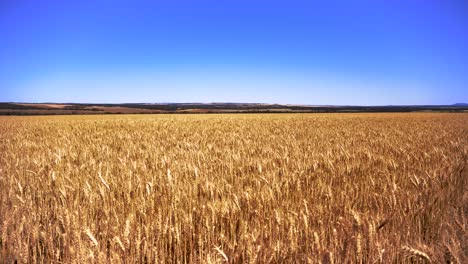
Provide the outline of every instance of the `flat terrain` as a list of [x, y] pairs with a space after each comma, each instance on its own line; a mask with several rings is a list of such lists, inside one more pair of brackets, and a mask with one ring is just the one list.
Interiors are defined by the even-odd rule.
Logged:
[[468, 113], [428, 113], [362, 114], [278, 114], [100, 115], [0, 117], [0, 262], [111, 263], [184, 263], [210, 263], [227, 261], [231, 263], [279, 263], [283, 262], [336, 263], [467, 263], [468, 191]]

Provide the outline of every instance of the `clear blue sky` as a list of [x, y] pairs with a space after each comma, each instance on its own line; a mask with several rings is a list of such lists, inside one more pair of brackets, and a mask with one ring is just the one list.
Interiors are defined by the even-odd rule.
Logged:
[[216, 0], [182, 1], [102, 1], [0, 0], [0, 101], [43, 102], [260, 102], [266, 103], [364, 105], [409, 104], [449, 104], [468, 101], [468, 3], [464, 0], [413, 0], [273, 1]]

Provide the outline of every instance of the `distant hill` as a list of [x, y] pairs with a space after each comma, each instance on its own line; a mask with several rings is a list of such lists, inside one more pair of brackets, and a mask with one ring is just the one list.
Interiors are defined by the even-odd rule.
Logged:
[[468, 112], [468, 104], [463, 103], [459, 103], [452, 105], [412, 105], [398, 106], [393, 105], [387, 106], [338, 106], [308, 105], [291, 105], [256, 103], [153, 103], [98, 104], [56, 103], [0, 103], [0, 115], [46, 115], [69, 114], [164, 114], [175, 113], [182, 114], [205, 113], [348, 113], [371, 112], [419, 112], [423, 111], [446, 112]]

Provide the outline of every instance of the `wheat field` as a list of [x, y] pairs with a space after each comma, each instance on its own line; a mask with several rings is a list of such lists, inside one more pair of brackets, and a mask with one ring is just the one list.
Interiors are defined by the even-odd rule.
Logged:
[[247, 114], [137, 115], [0, 117], [0, 263], [248, 263], [467, 263], [468, 192], [468, 113], [361, 114]]

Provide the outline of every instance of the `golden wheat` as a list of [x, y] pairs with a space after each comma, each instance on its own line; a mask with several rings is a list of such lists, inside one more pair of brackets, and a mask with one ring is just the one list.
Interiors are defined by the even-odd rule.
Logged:
[[22, 262], [97, 263], [206, 263], [214, 262], [255, 263], [307, 262], [312, 263], [403, 263], [408, 261], [467, 263], [468, 189], [468, 114], [443, 113], [409, 113], [405, 114], [242, 114], [77, 116], [35, 117], [0, 117], [0, 263]]

